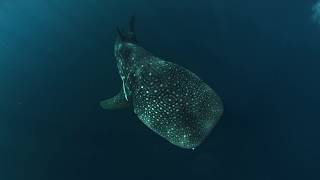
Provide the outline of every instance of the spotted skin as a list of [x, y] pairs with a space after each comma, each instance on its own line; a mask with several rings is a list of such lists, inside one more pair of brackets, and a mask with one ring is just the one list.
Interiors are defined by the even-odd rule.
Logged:
[[[196, 75], [187, 69], [171, 62], [160, 59], [136, 44], [129, 41], [118, 40], [115, 45], [115, 55], [117, 62], [120, 75], [123, 81], [123, 88], [117, 96], [101, 102], [108, 102], [106, 106], [101, 106], [107, 109], [117, 109], [132, 103], [134, 111], [143, 123], [152, 130], [173, 144], [182, 148], [192, 149], [200, 145], [216, 124], [223, 113], [223, 108], [222, 101], [215, 92]], [[123, 97], [125, 93], [127, 97]]]

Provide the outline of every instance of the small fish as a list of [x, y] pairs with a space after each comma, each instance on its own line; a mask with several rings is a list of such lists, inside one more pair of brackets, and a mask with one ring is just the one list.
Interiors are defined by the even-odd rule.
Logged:
[[173, 144], [182, 148], [193, 149], [201, 144], [216, 124], [222, 115], [223, 111], [223, 105], [221, 100], [214, 90], [212, 89], [196, 75], [184, 67], [162, 59], [155, 56], [137, 44], [137, 40], [134, 30], [134, 17], [132, 17], [129, 24], [129, 31], [125, 32], [117, 27], [117, 38], [114, 48], [114, 53], [117, 63], [118, 70], [122, 81], [122, 88], [120, 92], [113, 97], [100, 102], [103, 109], [120, 109], [128, 106], [132, 104], [135, 113], [142, 122], [153, 131]]

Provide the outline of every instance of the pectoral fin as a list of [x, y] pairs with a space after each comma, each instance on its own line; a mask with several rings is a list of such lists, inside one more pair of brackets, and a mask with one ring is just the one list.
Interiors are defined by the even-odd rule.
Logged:
[[130, 97], [127, 97], [127, 99], [123, 90], [121, 90], [118, 94], [111, 98], [104, 100], [100, 102], [100, 106], [104, 109], [113, 110], [117, 109], [121, 109], [127, 107], [131, 104]]

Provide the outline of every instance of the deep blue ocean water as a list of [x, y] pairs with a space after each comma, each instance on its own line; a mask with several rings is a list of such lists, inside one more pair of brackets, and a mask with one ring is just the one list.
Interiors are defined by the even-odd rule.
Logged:
[[[319, 115], [320, 91], [320, 26], [311, 20], [313, 4], [317, 1], [291, 0], [212, 0], [156, 1], [138, 0], [134, 1], [118, 0], [1, 0], [0, 5], [0, 180], [56, 180], [145, 179], [149, 180], [182, 179], [243, 180], [297, 179], [320, 180], [320, 119]], [[120, 90], [121, 84], [113, 54], [113, 48], [117, 25], [126, 26], [129, 18], [133, 13], [136, 17], [136, 28], [139, 44], [158, 56], [172, 61], [192, 70], [216, 90], [223, 100], [225, 107], [224, 115], [218, 125], [202, 145], [193, 151], [181, 149], [169, 143], [144, 126], [130, 108], [116, 111], [107, 111], [99, 108], [99, 101], [112, 96]]]

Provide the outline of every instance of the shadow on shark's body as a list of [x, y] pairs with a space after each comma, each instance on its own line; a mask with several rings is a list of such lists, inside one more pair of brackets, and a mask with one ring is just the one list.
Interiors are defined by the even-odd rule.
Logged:
[[122, 80], [122, 89], [117, 95], [107, 100], [101, 101], [100, 105], [105, 109], [118, 109], [126, 107], [132, 104], [134, 111], [138, 117], [145, 125], [164, 138], [173, 144], [183, 148], [192, 149], [198, 146], [202, 142], [219, 120], [223, 112], [223, 105], [221, 100], [215, 92], [196, 75], [187, 69], [183, 67], [156, 57], [137, 44], [137, 40], [134, 30], [134, 17], [132, 17], [129, 24], [129, 31], [125, 32], [117, 27], [118, 36], [114, 48], [114, 52], [120, 76]]

